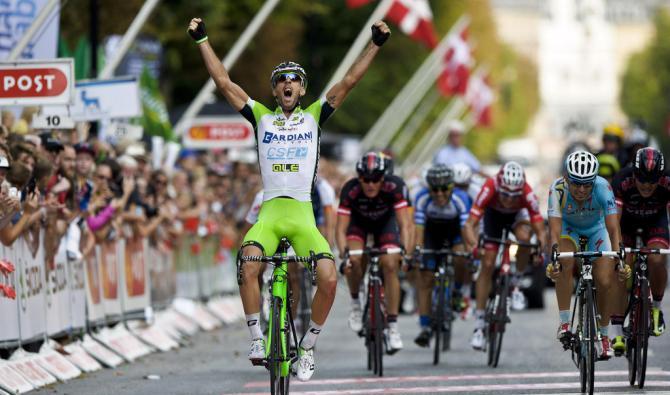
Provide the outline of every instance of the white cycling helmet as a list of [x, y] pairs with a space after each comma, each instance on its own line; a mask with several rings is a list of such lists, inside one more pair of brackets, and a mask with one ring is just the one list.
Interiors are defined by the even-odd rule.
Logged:
[[453, 172], [453, 180], [456, 185], [462, 185], [469, 184], [472, 176], [472, 170], [467, 164], [463, 163], [456, 163], [450, 166]]
[[514, 161], [509, 161], [502, 165], [497, 175], [497, 182], [499, 187], [509, 193], [521, 193], [525, 183], [525, 175], [523, 167], [518, 163]]
[[569, 180], [576, 183], [581, 183], [581, 184], [594, 182], [598, 174], [599, 164], [596, 156], [589, 152], [585, 151], [577, 151], [572, 153], [566, 158], [565, 165], [565, 169]]

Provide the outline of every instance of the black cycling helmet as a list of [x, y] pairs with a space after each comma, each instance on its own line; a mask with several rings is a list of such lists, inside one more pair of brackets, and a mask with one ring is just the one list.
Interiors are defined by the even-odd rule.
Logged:
[[386, 165], [386, 161], [376, 152], [368, 152], [357, 162], [356, 166], [356, 170], [359, 176], [363, 177], [367, 177], [375, 179], [381, 179], [385, 175], [387, 170]]
[[426, 181], [429, 187], [433, 189], [440, 187], [445, 187], [449, 188], [454, 186], [454, 174], [451, 168], [443, 164], [436, 164], [429, 169], [426, 174]]
[[664, 158], [661, 152], [651, 147], [646, 147], [638, 150], [633, 165], [633, 171], [636, 178], [642, 182], [657, 182], [663, 174], [665, 169], [664, 166]]
[[273, 88], [276, 86], [276, 80], [280, 75], [289, 73], [293, 73], [298, 75], [301, 79], [302, 86], [306, 89], [307, 83], [307, 78], [305, 70], [297, 63], [290, 61], [280, 63], [274, 68], [271, 75], [271, 84]]

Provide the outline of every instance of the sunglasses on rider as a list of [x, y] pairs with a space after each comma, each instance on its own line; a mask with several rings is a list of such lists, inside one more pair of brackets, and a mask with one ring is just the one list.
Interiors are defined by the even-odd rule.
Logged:
[[431, 187], [431, 190], [436, 193], [441, 192], [448, 192], [452, 190], [453, 189], [453, 185], [450, 185], [446, 186], [441, 186]]
[[594, 183], [594, 181], [586, 182], [578, 182], [570, 180], [569, 179], [568, 183], [575, 187], [582, 187], [589, 188], [593, 187]]
[[365, 177], [361, 177], [361, 181], [364, 183], [368, 184], [373, 183], [378, 183], [382, 180], [383, 176], [384, 175], [379, 175], [381, 176], [373, 176]]
[[278, 75], [275, 79], [275, 83], [280, 82], [290, 81], [291, 82], [301, 82], [303, 78], [299, 75], [295, 73], [285, 73]]

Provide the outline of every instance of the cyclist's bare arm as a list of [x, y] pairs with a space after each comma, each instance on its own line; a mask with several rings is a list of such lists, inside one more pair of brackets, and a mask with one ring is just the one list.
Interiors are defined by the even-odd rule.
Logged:
[[552, 246], [559, 243], [559, 239], [562, 232], [562, 218], [558, 217], [550, 217], [548, 218], [550, 234], [549, 236], [550, 238], [550, 246]]
[[466, 245], [466, 249], [469, 251], [477, 245], [477, 234], [475, 231], [480, 220], [471, 214], [468, 218], [461, 231], [463, 239]]
[[336, 234], [336, 239], [337, 245], [341, 255], [343, 254], [346, 249], [347, 244], [346, 239], [346, 232], [348, 227], [350, 223], [350, 216], [346, 215], [337, 215]]
[[420, 225], [416, 225], [415, 227], [414, 242], [414, 250], [417, 246], [422, 247], [424, 244], [424, 226]]
[[619, 218], [618, 214], [611, 214], [605, 216], [605, 223], [611, 242], [611, 246], [613, 250], [618, 250], [621, 239], [621, 233], [619, 223]]
[[544, 224], [544, 222], [531, 222], [531, 226], [534, 232], [541, 247], [545, 247], [546, 245], [546, 230]]
[[410, 247], [410, 243], [412, 243], [412, 230], [413, 232], [412, 222], [409, 218], [409, 209], [406, 207], [396, 210], [396, 216], [400, 230], [400, 239], [403, 247], [408, 248]]
[[[208, 40], [198, 44], [198, 46], [202, 57], [206, 67], [211, 77], [214, 81], [218, 89], [233, 108], [237, 111], [241, 110], [244, 106], [249, 98], [245, 91], [231, 80], [228, 73], [220, 60], [215, 53]], [[190, 21], [189, 30], [195, 30], [197, 24], [202, 20], [199, 18], [194, 18]]]
[[[352, 89], [361, 79], [367, 71], [373, 59], [379, 51], [380, 47], [370, 41], [370, 42], [346, 73], [342, 80], [336, 83], [329, 89], [326, 95], [326, 99], [330, 106], [334, 108], [338, 108]], [[390, 33], [388, 26], [382, 21], [377, 21], [374, 25], [378, 27], [382, 33]]]

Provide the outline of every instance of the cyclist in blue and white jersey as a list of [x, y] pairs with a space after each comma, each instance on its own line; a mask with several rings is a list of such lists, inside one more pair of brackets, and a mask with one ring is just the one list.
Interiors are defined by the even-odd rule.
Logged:
[[[611, 186], [605, 179], [597, 175], [599, 166], [597, 158], [591, 153], [584, 151], [570, 153], [565, 162], [565, 175], [553, 182], [549, 194], [548, 214], [550, 231], [550, 243], [561, 252], [574, 252], [578, 250], [580, 236], [586, 236], [588, 240], [587, 251], [609, 251], [621, 241], [616, 202]], [[600, 316], [600, 329], [601, 341], [597, 343], [601, 359], [609, 359], [612, 355], [608, 333], [611, 305], [609, 298], [610, 290], [615, 279], [615, 260], [608, 257], [602, 257], [595, 260], [593, 271], [597, 292], [596, 302]], [[560, 323], [557, 334], [558, 339], [568, 336], [571, 316], [570, 303], [573, 290], [573, 270], [574, 260], [561, 260], [561, 270], [556, 272], [553, 265], [547, 265], [547, 275], [556, 282], [556, 293], [558, 302]], [[630, 268], [626, 267], [618, 276], [629, 276]]]
[[[463, 251], [463, 245], [461, 235], [461, 228], [467, 219], [470, 209], [470, 203], [466, 193], [455, 188], [452, 169], [439, 163], [430, 168], [426, 175], [427, 188], [422, 188], [417, 195], [415, 205], [414, 221], [415, 225], [415, 242], [416, 246], [428, 249], [438, 249], [447, 246], [456, 251]], [[424, 255], [422, 271], [418, 280], [418, 294], [421, 331], [415, 340], [416, 344], [422, 347], [428, 347], [431, 335], [430, 328], [431, 295], [435, 280], [433, 272], [436, 268], [436, 260], [434, 256]], [[460, 287], [466, 274], [463, 259], [455, 259], [455, 270], [456, 288], [460, 293]], [[456, 296], [455, 300], [460, 308], [461, 297]]]

